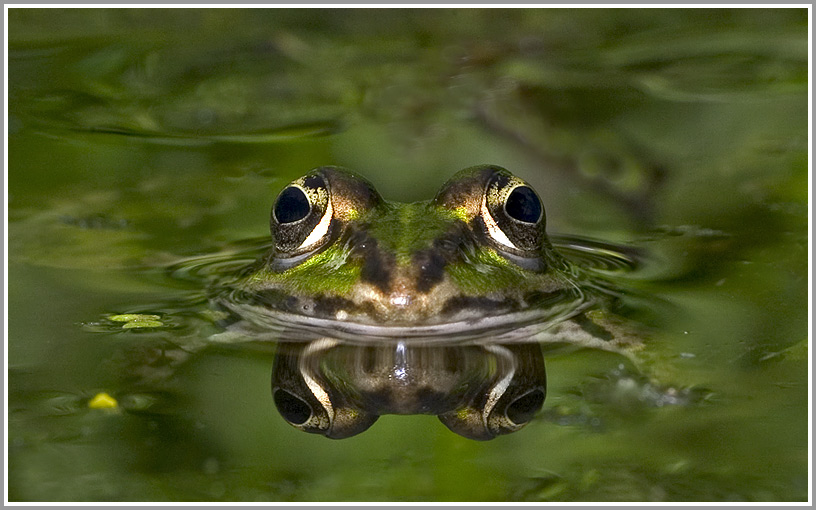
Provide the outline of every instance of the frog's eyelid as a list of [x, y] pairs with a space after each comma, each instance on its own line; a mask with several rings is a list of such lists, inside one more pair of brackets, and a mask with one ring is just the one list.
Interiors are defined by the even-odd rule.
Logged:
[[501, 244], [513, 249], [518, 249], [506, 235], [499, 226], [488, 210], [486, 202], [486, 195], [482, 198], [481, 209], [481, 215], [490, 237]]
[[329, 228], [333, 215], [332, 199], [328, 198], [326, 209], [319, 222], [298, 248], [298, 250], [309, 248], [318, 243], [328, 234]]

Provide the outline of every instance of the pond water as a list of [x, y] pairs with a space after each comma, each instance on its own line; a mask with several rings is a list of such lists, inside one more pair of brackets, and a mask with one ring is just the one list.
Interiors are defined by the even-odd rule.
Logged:
[[[810, 494], [808, 25], [806, 9], [218, 10], [92, 10], [12, 9], [8, 10], [7, 359], [8, 501], [808, 501]], [[638, 337], [638, 353], [580, 345], [523, 342], [414, 344], [400, 341], [360, 345], [236, 328], [213, 301], [223, 279], [260, 257], [269, 242], [269, 208], [285, 184], [320, 165], [343, 165], [367, 177], [389, 201], [429, 200], [456, 170], [486, 162], [506, 167], [539, 192], [555, 247], [576, 266], [601, 279], [614, 304], [596, 309]], [[299, 402], [270, 387], [314, 387], [318, 372], [342, 388], [370, 384], [379, 365], [437, 373], [444, 397], [415, 403], [416, 392], [363, 403], [386, 414], [364, 419], [348, 438], [334, 440], [299, 430], [283, 420], [305, 421]], [[474, 399], [482, 384], [513, 360], [531, 386], [545, 391], [531, 390], [523, 404], [506, 412], [526, 427], [487, 441], [475, 441], [437, 415], [459, 408], [449, 398]]]

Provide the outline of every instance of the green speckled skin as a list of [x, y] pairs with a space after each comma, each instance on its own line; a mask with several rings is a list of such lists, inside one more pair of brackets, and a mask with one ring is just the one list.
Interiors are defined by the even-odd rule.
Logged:
[[[279, 198], [273, 211], [286, 218], [291, 212], [283, 207], [311, 208], [304, 218], [278, 226], [273, 212], [272, 233], [275, 240], [286, 234], [285, 243], [277, 242], [258, 269], [246, 278], [241, 287], [265, 306], [323, 318], [382, 325], [438, 324], [469, 317], [508, 313], [528, 309], [543, 297], [574, 287], [569, 266], [553, 250], [546, 236], [541, 202], [529, 204], [528, 209], [542, 212], [530, 221], [515, 220], [506, 210], [506, 202], [515, 189], [525, 189], [524, 197], [539, 201], [527, 184], [500, 167], [482, 166], [460, 171], [445, 184], [433, 200], [413, 203], [396, 203], [384, 201], [369, 182], [345, 170], [332, 167], [319, 168], [289, 185], [286, 199]], [[303, 238], [308, 247], [294, 246]], [[315, 242], [316, 232], [324, 234]]]

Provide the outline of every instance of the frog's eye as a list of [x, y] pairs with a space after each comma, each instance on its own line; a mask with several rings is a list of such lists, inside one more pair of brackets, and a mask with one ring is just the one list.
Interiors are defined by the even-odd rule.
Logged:
[[307, 196], [299, 187], [293, 186], [289, 186], [281, 192], [275, 204], [273, 213], [278, 221], [283, 224], [296, 222], [306, 218], [311, 210], [311, 205]]
[[283, 389], [278, 389], [274, 391], [273, 397], [276, 407], [283, 418], [288, 422], [294, 426], [304, 426], [313, 415], [311, 407], [307, 402], [288, 391]]
[[364, 179], [338, 167], [325, 166], [315, 169], [305, 176], [292, 182], [279, 193], [272, 208], [270, 226], [279, 262], [291, 265], [297, 263], [308, 255], [325, 246], [340, 233], [346, 224], [382, 202], [381, 198], [372, 185]]
[[331, 417], [333, 410], [322, 405], [320, 401], [315, 399], [307, 389], [287, 384], [288, 388], [273, 387], [273, 399], [276, 407], [283, 418], [291, 425], [301, 430], [313, 433], [326, 434], [331, 425]]
[[273, 205], [270, 225], [270, 229], [275, 241], [275, 246], [279, 253], [294, 255], [312, 251], [324, 245], [330, 238], [330, 229], [333, 216], [332, 203], [327, 182], [321, 175], [310, 175], [295, 181], [281, 191]]
[[453, 212], [455, 216], [465, 222], [479, 235], [483, 235], [488, 243], [504, 256], [527, 269], [541, 272], [545, 265], [541, 255], [546, 241], [545, 226], [545, 212], [541, 200], [532, 187], [503, 168], [492, 165], [482, 165], [465, 169], [456, 174], [440, 189], [433, 201], [435, 205]]
[[532, 252], [539, 252], [543, 243], [545, 223], [544, 210], [540, 199], [533, 189], [521, 180], [505, 172], [495, 172], [488, 181], [483, 195], [480, 216], [485, 226], [486, 233], [498, 248], [511, 254], [523, 256]]
[[543, 208], [540, 200], [531, 187], [525, 186], [517, 186], [509, 194], [505, 202], [505, 213], [511, 218], [521, 222], [534, 224], [538, 222], [541, 217]]

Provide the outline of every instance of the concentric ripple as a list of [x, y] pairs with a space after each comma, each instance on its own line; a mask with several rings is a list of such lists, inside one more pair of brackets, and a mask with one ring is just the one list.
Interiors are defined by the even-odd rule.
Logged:
[[584, 269], [612, 273], [627, 273], [637, 270], [640, 266], [642, 259], [642, 251], [637, 248], [612, 244], [606, 242], [574, 236], [555, 235], [551, 237], [552, 243], [559, 252], [576, 265]]

